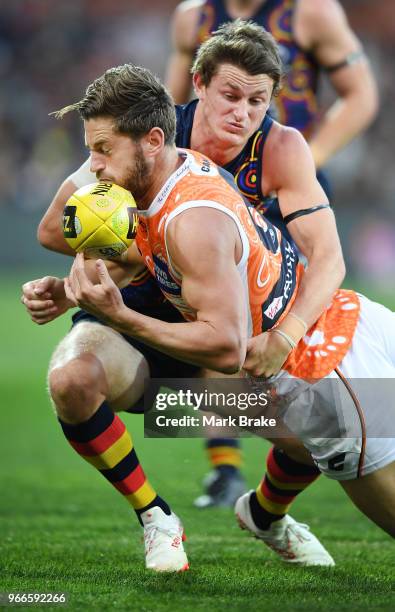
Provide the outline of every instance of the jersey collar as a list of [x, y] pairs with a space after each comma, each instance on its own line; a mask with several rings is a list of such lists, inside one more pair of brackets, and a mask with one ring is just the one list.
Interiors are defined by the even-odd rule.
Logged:
[[138, 211], [138, 215], [143, 218], [150, 218], [157, 214], [165, 204], [170, 194], [174, 187], [187, 173], [193, 160], [191, 155], [186, 149], [177, 148], [177, 150], [179, 157], [184, 158], [182, 165], [178, 167], [176, 171], [172, 173], [147, 209]]

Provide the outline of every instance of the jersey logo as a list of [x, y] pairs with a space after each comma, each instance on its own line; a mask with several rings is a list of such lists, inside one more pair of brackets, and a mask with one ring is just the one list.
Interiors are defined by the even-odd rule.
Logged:
[[213, 177], [218, 176], [218, 170], [216, 166], [210, 162], [210, 160], [206, 158], [200, 160], [193, 158], [191, 158], [190, 170], [197, 176], [208, 176]]
[[171, 276], [166, 262], [160, 257], [156, 255], [153, 255], [154, 271], [155, 276], [157, 280], [159, 286], [162, 291], [172, 296], [179, 296], [181, 293], [181, 289], [179, 285], [175, 282]]
[[264, 312], [265, 316], [272, 320], [274, 319], [278, 312], [282, 309], [283, 305], [283, 300], [284, 300], [283, 296], [279, 296], [281, 297], [275, 297]]

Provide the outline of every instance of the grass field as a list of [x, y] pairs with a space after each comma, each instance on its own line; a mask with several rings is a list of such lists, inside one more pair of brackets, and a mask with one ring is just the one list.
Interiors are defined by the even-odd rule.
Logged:
[[[0, 465], [1, 563], [0, 591], [27, 592], [68, 592], [70, 610], [136, 610], [140, 611], [183, 610], [262, 610], [270, 612], [292, 610], [395, 610], [394, 582], [395, 550], [393, 541], [354, 509], [337, 484], [321, 477], [295, 504], [292, 516], [309, 524], [338, 562], [334, 569], [288, 567], [283, 564], [259, 542], [249, 538], [237, 528], [231, 511], [199, 511], [192, 508], [191, 501], [200, 491], [200, 482], [207, 468], [199, 440], [144, 440], [141, 418], [126, 415], [125, 420], [132, 433], [140, 459], [153, 484], [183, 519], [188, 536], [187, 547], [192, 569], [179, 575], [155, 575], [144, 570], [141, 531], [127, 505], [103, 478], [76, 456], [64, 439], [53, 415], [45, 392], [45, 372], [50, 352], [69, 326], [67, 318], [42, 328], [32, 325], [18, 301], [20, 283], [3, 280], [1, 292], [2, 350], [0, 357], [1, 394], [1, 461]], [[258, 482], [264, 465], [265, 447], [258, 439], [244, 441], [246, 478], [252, 487]]]

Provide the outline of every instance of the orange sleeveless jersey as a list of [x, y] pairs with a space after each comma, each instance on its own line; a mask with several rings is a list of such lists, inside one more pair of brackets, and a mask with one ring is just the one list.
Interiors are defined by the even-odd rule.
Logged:
[[[264, 331], [262, 324], [272, 318], [276, 326], [287, 313], [295, 298], [303, 267], [296, 263], [294, 253], [286, 249], [280, 231], [269, 223], [254, 209], [248, 209], [240, 193], [221, 176], [221, 169], [201, 154], [185, 150], [178, 150], [185, 161], [170, 177], [147, 210], [139, 212], [140, 221], [136, 239], [138, 247], [150, 271], [155, 277], [164, 295], [181, 313], [187, 321], [196, 320], [196, 313], [184, 300], [181, 293], [182, 280], [172, 266], [166, 247], [166, 231], [169, 224], [179, 213], [194, 207], [210, 207], [221, 211], [233, 219], [238, 229], [242, 243], [242, 256], [237, 266], [243, 283], [248, 311], [248, 336], [255, 336]], [[358, 319], [359, 303], [356, 293], [340, 291], [334, 297], [332, 305], [320, 318], [290, 355], [284, 367], [293, 375], [303, 377], [323, 377], [336, 367], [349, 348]], [[270, 232], [275, 249], [269, 249], [261, 237]], [[280, 285], [280, 294], [273, 298], [273, 293]], [[272, 326], [266, 325], [265, 330]]]

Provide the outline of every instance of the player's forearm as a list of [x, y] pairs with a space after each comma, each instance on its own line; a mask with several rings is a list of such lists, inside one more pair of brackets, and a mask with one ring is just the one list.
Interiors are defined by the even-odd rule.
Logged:
[[331, 301], [333, 294], [340, 286], [345, 276], [345, 266], [341, 251], [334, 254], [322, 253], [311, 257], [309, 263], [308, 267], [301, 280], [295, 300], [292, 306], [291, 311], [300, 317], [306, 324], [308, 328], [316, 322], [319, 317]]
[[75, 254], [74, 250], [67, 244], [63, 236], [63, 232], [59, 222], [50, 222], [44, 217], [39, 226], [37, 232], [37, 238], [40, 244], [45, 248], [52, 251], [70, 256], [74, 256]]
[[39, 225], [37, 232], [37, 237], [40, 244], [47, 249], [64, 254], [74, 256], [75, 252], [66, 242], [63, 233], [63, 211], [68, 199], [76, 191], [76, 186], [73, 181], [68, 178], [63, 182], [43, 217]]
[[319, 128], [309, 143], [317, 169], [323, 167], [333, 155], [344, 147], [369, 126], [376, 114], [377, 110], [377, 99], [373, 92], [364, 100], [364, 93], [358, 92], [336, 101], [330, 108], [321, 120]]
[[229, 334], [224, 333], [223, 328], [217, 329], [209, 323], [204, 321], [169, 323], [143, 315], [125, 308], [118, 315], [111, 323], [119, 332], [132, 336], [149, 345], [175, 358], [195, 364], [202, 367], [225, 373], [233, 373], [239, 371], [244, 361], [246, 353], [246, 339], [241, 338], [238, 332], [232, 330]]

